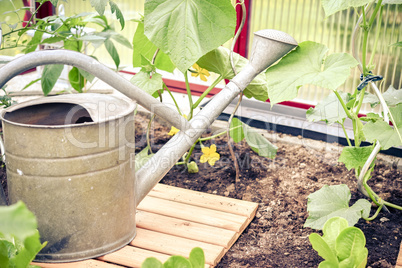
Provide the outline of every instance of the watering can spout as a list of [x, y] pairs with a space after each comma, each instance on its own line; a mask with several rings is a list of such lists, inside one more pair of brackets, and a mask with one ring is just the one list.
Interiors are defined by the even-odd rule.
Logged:
[[266, 30], [261, 30], [254, 33], [254, 38], [250, 58], [250, 63], [254, 68], [257, 73], [262, 72], [274, 63], [281, 58], [298, 45], [294, 38], [288, 34], [281, 31], [270, 29], [264, 29]]

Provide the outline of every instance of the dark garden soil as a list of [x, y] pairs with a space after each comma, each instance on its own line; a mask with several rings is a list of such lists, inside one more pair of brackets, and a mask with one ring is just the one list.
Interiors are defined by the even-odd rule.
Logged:
[[[302, 227], [308, 215], [306, 210], [307, 196], [325, 185], [347, 184], [352, 192], [352, 205], [357, 199], [365, 197], [356, 191], [356, 182], [353, 171], [348, 171], [343, 164], [337, 163], [338, 153], [329, 153], [323, 149], [318, 151], [298, 145], [276, 143], [278, 150], [276, 158], [272, 160], [257, 155], [245, 143], [235, 144], [235, 150], [241, 170], [239, 182], [235, 182], [235, 170], [224, 138], [213, 139], [222, 158], [212, 167], [207, 163], [203, 164], [199, 162], [201, 152], [199, 148], [194, 149], [194, 159], [199, 167], [199, 172], [191, 175], [181, 166], [173, 167], [161, 182], [163, 183], [184, 188], [255, 202], [259, 204], [256, 216], [238, 240], [222, 259], [217, 267], [317, 267], [322, 260], [312, 248], [307, 237], [315, 230]], [[357, 225], [365, 234], [369, 254], [368, 267], [395, 267], [402, 236], [402, 212], [390, 208], [390, 213], [383, 212], [372, 222], [360, 220]], [[395, 204], [402, 205], [402, 172], [383, 163], [377, 163], [370, 186], [385, 199]], [[167, 134], [170, 129], [154, 122], [152, 141], [154, 153], [170, 138]], [[148, 120], [137, 114], [136, 142], [137, 152], [146, 146], [146, 140], [143, 134]], [[1, 179], [4, 186], [4, 172]], [[372, 214], [376, 211], [373, 207]], [[211, 144], [206, 142], [206, 146]]]

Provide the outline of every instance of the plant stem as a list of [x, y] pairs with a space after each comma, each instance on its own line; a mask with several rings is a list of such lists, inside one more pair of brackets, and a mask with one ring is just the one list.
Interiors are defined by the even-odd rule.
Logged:
[[334, 90], [333, 92], [334, 92], [342, 106], [348, 118], [352, 119], [353, 121], [353, 118], [345, 104], [338, 91]]
[[200, 103], [210, 92], [221, 80], [222, 82], [223, 77], [221, 74], [209, 87], [205, 90], [199, 98], [193, 105], [193, 109], [197, 108]]
[[182, 113], [179, 106], [176, 101], [173, 95], [169, 89], [166, 85], [167, 84], [163, 83], [163, 86], [165, 90], [167, 90], [173, 101], [176, 107], [178, 112], [179, 112], [180, 115], [182, 115]]
[[[209, 137], [203, 138], [199, 138], [198, 141], [205, 141], [210, 140], [214, 138], [218, 137], [227, 133], [227, 130], [224, 131]], [[240, 125], [229, 129], [229, 131], [232, 130], [242, 127], [242, 125]]]
[[400, 210], [402, 210], [402, 206], [399, 206], [389, 202], [385, 201], [383, 201], [384, 205], [390, 207]]
[[382, 10], [382, 0], [378, 0], [378, 1], [372, 15], [371, 15], [368, 25], [369, 29], [371, 27], [373, 23], [376, 18], [377, 14], [381, 7]]
[[149, 133], [150, 135], [150, 130], [152, 122], [154, 119], [156, 115], [154, 113], [151, 117], [151, 118], [148, 123], [146, 135], [146, 139], [148, 148], [150, 153], [153, 154], [153, 152], [151, 148], [150, 140]]
[[188, 116], [188, 120], [191, 120], [193, 115], [193, 102], [192, 98], [191, 91], [189, 84], [188, 77], [188, 72], [186, 71], [184, 75], [185, 76], [185, 80], [186, 88], [188, 96], [190, 109], [190, 112]]
[[383, 208], [384, 204], [380, 204], [380, 205], [373, 216], [368, 218], [362, 218], [367, 221], [371, 221], [375, 219], [378, 215], [382, 208]]
[[360, 96], [357, 108], [356, 109], [355, 113], [357, 116], [360, 110], [363, 102], [363, 101], [366, 89], [367, 88], [363, 88], [360, 93]]
[[347, 139], [348, 146], [352, 147], [352, 145], [347, 133], [345, 128], [344, 123], [345, 119], [344, 119], [341, 125], [345, 135], [346, 141]]
[[185, 159], [184, 158], [184, 163], [188, 163], [189, 160], [191, 156], [197, 142], [197, 140], [192, 146], [189, 151]]
[[375, 40], [374, 45], [372, 50], [370, 59], [368, 65], [371, 66], [372, 66], [375, 54], [377, 47], [380, 34], [380, 30], [379, 30], [381, 25], [383, 12], [383, 6], [381, 6], [381, 10], [379, 14], [379, 17], [377, 25]]

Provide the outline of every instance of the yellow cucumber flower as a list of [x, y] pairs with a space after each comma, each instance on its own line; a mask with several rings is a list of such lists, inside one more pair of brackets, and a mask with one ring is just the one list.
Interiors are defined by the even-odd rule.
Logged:
[[[173, 136], [179, 132], [180, 130], [176, 128], [173, 126], [172, 126], [168, 134], [168, 135]], [[182, 116], [186, 119], [187, 119], [187, 117], [184, 113]]]
[[179, 132], [179, 129], [178, 129], [173, 126], [172, 126], [168, 134], [168, 135], [173, 136]]
[[216, 146], [217, 145], [213, 144], [209, 147], [202, 147], [201, 149], [203, 153], [203, 155], [201, 155], [200, 162], [203, 163], [207, 162], [212, 166], [214, 166], [215, 162], [219, 160], [220, 158], [219, 152], [218, 154], [216, 151]]
[[207, 79], [206, 77], [210, 76], [210, 74], [207, 70], [200, 67], [199, 66], [199, 65], [195, 63], [192, 67], [196, 70], [194, 71], [192, 71], [191, 74], [194, 78], [195, 77], [199, 76], [202, 81], [207, 81]]

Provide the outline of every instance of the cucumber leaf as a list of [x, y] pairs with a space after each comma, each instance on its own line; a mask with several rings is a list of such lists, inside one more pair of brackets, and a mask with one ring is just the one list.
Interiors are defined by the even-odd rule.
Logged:
[[[139, 21], [133, 40], [133, 67], [142, 67], [142, 57], [144, 57], [150, 61], [151, 61], [157, 49], [157, 47], [145, 36], [144, 31], [144, 23]], [[168, 55], [161, 51], [159, 51], [155, 60], [155, 65], [158, 69], [166, 71], [171, 72], [175, 69], [175, 67]]]
[[272, 105], [279, 102], [291, 100], [297, 97], [298, 89], [304, 85], [310, 84], [333, 90], [335, 90], [346, 81], [350, 74], [350, 68], [355, 67], [358, 63], [351, 55], [344, 53], [336, 53], [327, 55], [328, 49], [325, 45], [310, 41], [306, 41], [299, 44], [299, 46], [284, 57], [275, 65], [269, 68], [266, 73], [268, 84], [268, 94]]
[[[335, 122], [342, 123], [345, 118], [347, 117], [346, 113], [334, 92], [332, 92], [323, 100], [314, 107], [309, 108], [306, 113], [306, 119], [312, 122], [321, 121], [325, 121], [328, 125], [335, 123]], [[344, 102], [347, 103], [350, 99], [350, 93], [338, 92]]]
[[135, 169], [136, 171], [140, 169], [153, 155], [154, 154], [148, 154], [149, 147], [148, 146], [138, 153], [136, 153], [135, 158]]
[[234, 117], [231, 122], [229, 134], [230, 134], [230, 138], [231, 136], [236, 144], [237, 143], [243, 140], [245, 136], [244, 133], [243, 128], [243, 124], [239, 119]]
[[329, 0], [321, 0], [321, 3], [323, 8], [325, 12], [326, 17], [327, 17], [339, 11], [341, 11], [349, 8], [350, 7], [359, 7], [367, 4], [373, 1], [371, 0], [335, 0], [337, 1]]
[[402, 102], [394, 107], [390, 107], [389, 109], [395, 121], [395, 125], [391, 126], [386, 122], [382, 120], [378, 120], [375, 122], [369, 122], [363, 127], [363, 131], [366, 138], [369, 142], [374, 142], [377, 140], [379, 141], [383, 150], [389, 149], [390, 147], [402, 145], [402, 136], [401, 138], [402, 130]]
[[197, 1], [187, 0], [150, 0], [145, 2], [144, 9], [144, 23], [145, 34], [149, 39], [153, 43], [169, 56], [178, 69], [183, 73], [197, 61], [200, 57], [221, 45], [234, 36], [236, 20], [236, 12], [230, 0], [201, 0]]
[[348, 186], [343, 184], [343, 185], [324, 186], [319, 190], [309, 195], [308, 198], [307, 210], [309, 211], [309, 216], [303, 226], [321, 230], [327, 220], [333, 217], [341, 217], [346, 219], [351, 227], [362, 217], [368, 218], [371, 206], [369, 201], [364, 199], [360, 199], [350, 207], [349, 206], [351, 195]]
[[373, 146], [363, 147], [359, 147], [347, 146], [349, 147], [344, 147], [338, 161], [344, 163], [347, 169], [350, 170], [353, 168], [357, 170], [358, 169], [362, 167], [363, 167], [367, 160], [373, 150]]
[[248, 144], [254, 152], [255, 152], [260, 156], [262, 156], [267, 157], [272, 159], [275, 158], [276, 154], [278, 148], [270, 142], [261, 134], [255, 129], [250, 127], [246, 124], [243, 124], [243, 129], [245, 138]]
[[153, 73], [151, 77], [149, 72], [148, 72], [143, 68], [142, 67], [141, 71], [136, 74], [131, 78], [130, 82], [141, 88], [143, 90], [154, 97], [158, 97], [158, 90], [162, 90], [163, 88], [163, 84], [162, 75], [158, 73]]

